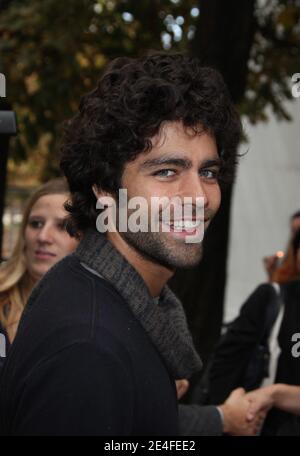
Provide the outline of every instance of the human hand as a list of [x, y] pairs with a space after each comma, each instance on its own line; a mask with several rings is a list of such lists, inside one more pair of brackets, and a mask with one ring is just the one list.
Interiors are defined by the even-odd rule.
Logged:
[[235, 436], [252, 436], [257, 435], [262, 426], [266, 413], [267, 412], [261, 411], [255, 414], [249, 414], [249, 410], [250, 402], [244, 389], [242, 388], [236, 388], [230, 395], [225, 402], [219, 407], [223, 413], [224, 421], [224, 433], [226, 433]]
[[181, 379], [175, 381], [177, 392], [177, 399], [180, 400], [187, 391], [189, 387], [189, 381], [186, 379]]
[[274, 404], [273, 389], [273, 385], [270, 386], [254, 390], [246, 394], [246, 396], [250, 403], [248, 412], [247, 417], [248, 419], [252, 420], [257, 414], [262, 413], [266, 413], [272, 408]]

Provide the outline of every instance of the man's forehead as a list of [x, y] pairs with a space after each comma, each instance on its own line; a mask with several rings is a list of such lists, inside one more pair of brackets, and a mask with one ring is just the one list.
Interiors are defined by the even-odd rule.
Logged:
[[126, 166], [133, 167], [146, 168], [152, 166], [166, 163], [170, 160], [174, 165], [177, 160], [179, 166], [188, 167], [210, 160], [219, 160], [219, 156], [215, 138], [209, 133], [203, 130], [196, 131], [191, 128], [184, 127], [181, 122], [167, 122], [161, 127], [160, 132], [151, 139], [152, 146], [150, 150], [140, 153], [134, 160], [129, 162]]

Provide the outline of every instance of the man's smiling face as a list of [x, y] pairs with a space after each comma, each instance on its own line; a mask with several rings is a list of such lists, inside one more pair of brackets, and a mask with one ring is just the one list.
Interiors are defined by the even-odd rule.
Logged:
[[[161, 130], [160, 134], [153, 138], [151, 151], [138, 155], [136, 159], [126, 164], [122, 178], [122, 188], [126, 188], [128, 192], [128, 199], [138, 196], [143, 197], [151, 209], [151, 197], [167, 197], [171, 200], [178, 196], [182, 201], [188, 196], [192, 202], [193, 214], [195, 214], [196, 198], [203, 198], [204, 214], [204, 229], [206, 229], [219, 207], [221, 198], [218, 176], [220, 165], [220, 161], [215, 140], [212, 136], [205, 132], [196, 135], [185, 129], [180, 122], [166, 122]], [[169, 232], [153, 232], [149, 229], [146, 233], [142, 232], [108, 233], [108, 237], [112, 240], [115, 235], [122, 237], [124, 241], [143, 257], [154, 262], [172, 269], [179, 268], [192, 267], [200, 261], [202, 254], [202, 243], [186, 243], [186, 237], [190, 235], [192, 222], [183, 226], [182, 232], [177, 231], [171, 216], [171, 226]]]

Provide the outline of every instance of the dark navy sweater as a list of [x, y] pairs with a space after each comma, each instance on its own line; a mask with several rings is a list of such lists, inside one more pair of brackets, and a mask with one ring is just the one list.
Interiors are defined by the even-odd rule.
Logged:
[[178, 431], [177, 401], [175, 385], [160, 354], [139, 322], [134, 316], [121, 296], [110, 283], [96, 276], [84, 268], [76, 257], [71, 255], [63, 260], [47, 273], [33, 294], [23, 315], [16, 338], [11, 348], [1, 375], [0, 386], [0, 435], [176, 435]]

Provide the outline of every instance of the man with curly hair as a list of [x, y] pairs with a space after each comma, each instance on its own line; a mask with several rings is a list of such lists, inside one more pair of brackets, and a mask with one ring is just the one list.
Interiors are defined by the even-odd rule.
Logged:
[[[236, 161], [236, 151], [241, 132], [240, 121], [232, 105], [222, 79], [216, 71], [201, 66], [198, 60], [184, 55], [155, 53], [138, 59], [118, 58], [110, 64], [95, 89], [81, 100], [78, 113], [66, 126], [62, 147], [61, 166], [70, 186], [71, 200], [67, 206], [70, 216], [68, 231], [81, 239], [78, 249], [60, 262], [44, 277], [31, 295], [14, 344], [7, 360], [1, 381], [0, 408], [1, 412], [0, 431], [5, 434], [98, 435], [176, 435], [178, 431], [178, 416], [175, 380], [188, 377], [201, 368], [201, 362], [193, 345], [181, 304], [166, 285], [177, 267], [192, 267], [200, 261], [202, 252], [201, 242], [186, 242], [187, 238], [201, 229], [206, 230], [219, 207], [221, 198], [220, 186], [233, 178]], [[126, 203], [137, 197], [145, 202], [144, 211], [151, 211], [152, 197], [167, 197], [168, 200], [190, 198], [190, 215], [188, 219], [175, 217], [172, 211], [165, 231], [160, 210], [157, 230], [116, 229], [101, 233], [96, 229], [98, 217], [104, 212], [97, 210], [97, 200], [107, 196], [122, 204], [119, 189], [126, 190]], [[202, 203], [201, 217], [196, 211], [199, 199]], [[126, 222], [132, 215], [132, 209], [128, 209]], [[246, 403], [239, 417], [244, 419]], [[219, 412], [214, 408], [215, 420]], [[245, 421], [244, 431], [249, 432]]]

